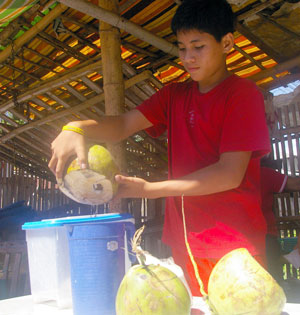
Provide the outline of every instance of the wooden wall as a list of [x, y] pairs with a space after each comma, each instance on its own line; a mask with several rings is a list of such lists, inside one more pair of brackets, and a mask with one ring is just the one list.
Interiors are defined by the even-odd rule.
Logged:
[[68, 202], [68, 198], [63, 195], [58, 189], [56, 185], [52, 182], [31, 174], [7, 162], [1, 161], [0, 180], [0, 209], [14, 203], [23, 200], [35, 210], [40, 211], [44, 211], [57, 206], [64, 204]]
[[[274, 109], [273, 116], [273, 124], [271, 130], [272, 156], [276, 163], [278, 171], [279, 171], [290, 176], [299, 176], [300, 162], [300, 103], [293, 103], [288, 105], [283, 105], [282, 107]], [[279, 237], [284, 238], [294, 238], [298, 236], [300, 231], [300, 192], [292, 192], [290, 193], [282, 193], [274, 195], [274, 209], [279, 230]], [[299, 270], [297, 270], [289, 264], [285, 264], [285, 278], [295, 277], [300, 278]], [[292, 240], [288, 240], [291, 244], [292, 244]]]

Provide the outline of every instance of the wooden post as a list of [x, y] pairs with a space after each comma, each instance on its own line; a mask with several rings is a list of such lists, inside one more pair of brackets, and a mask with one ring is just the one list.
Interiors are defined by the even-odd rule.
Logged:
[[[124, 84], [122, 68], [121, 53], [121, 47], [120, 32], [118, 28], [104, 22], [100, 21], [100, 40], [102, 61], [103, 73], [103, 84], [105, 104], [105, 115], [118, 115], [124, 112], [125, 97], [124, 94]], [[126, 172], [125, 147], [125, 142], [117, 144], [107, 144], [107, 147], [113, 156], [122, 173]], [[118, 0], [97, 0], [100, 7], [118, 14]], [[115, 200], [109, 203], [110, 212], [119, 212], [127, 210], [126, 201]]]

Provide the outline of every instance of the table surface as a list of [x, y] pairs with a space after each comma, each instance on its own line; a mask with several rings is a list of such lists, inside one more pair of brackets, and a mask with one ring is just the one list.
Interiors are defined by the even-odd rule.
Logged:
[[[45, 302], [40, 304], [34, 304], [31, 296], [25, 296], [3, 300], [0, 300], [0, 315], [73, 315], [72, 309], [58, 309], [54, 301]], [[205, 315], [209, 315], [211, 314], [205, 302], [200, 298], [194, 298], [193, 303], [194, 307], [198, 310], [194, 314]], [[284, 311], [282, 315], [300, 315], [300, 304], [287, 303], [285, 306]]]

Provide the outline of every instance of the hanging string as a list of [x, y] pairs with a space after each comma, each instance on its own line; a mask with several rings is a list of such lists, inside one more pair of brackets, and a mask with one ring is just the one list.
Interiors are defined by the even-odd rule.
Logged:
[[22, 59], [21, 57], [22, 62], [23, 78], [23, 85], [25, 89], [29, 86], [28, 85], [26, 79], [26, 74], [25, 76], [26, 71], [25, 66], [24, 51], [24, 46], [22, 46], [21, 49], [21, 53]]
[[12, 84], [13, 84], [11, 92], [13, 100], [13, 102], [16, 108], [20, 111], [22, 110], [22, 106], [21, 105], [18, 101], [17, 96], [18, 96], [18, 92], [16, 86], [16, 82], [14, 62], [15, 58], [14, 42], [15, 41], [11, 40], [11, 48], [12, 54], [11, 52], [12, 58], [11, 56], [12, 74]]
[[200, 277], [197, 265], [193, 256], [190, 246], [188, 242], [186, 228], [185, 214], [184, 207], [184, 195], [181, 196], [182, 206], [182, 215], [184, 232], [185, 246], [186, 244], [187, 251], [193, 266], [196, 278], [198, 282], [200, 289], [200, 293], [202, 294], [203, 298], [205, 298], [207, 297], [207, 293], [205, 292], [203, 283]]

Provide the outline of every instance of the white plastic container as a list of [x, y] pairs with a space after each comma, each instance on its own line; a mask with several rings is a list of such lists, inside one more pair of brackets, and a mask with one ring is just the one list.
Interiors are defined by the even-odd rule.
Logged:
[[26, 239], [27, 243], [29, 267], [31, 290], [34, 303], [39, 303], [51, 300], [56, 301], [58, 308], [72, 308], [72, 300], [70, 276], [69, 248], [66, 230], [63, 224], [46, 220], [46, 221], [25, 223], [22, 227], [26, 232]]
[[[114, 222], [119, 220], [132, 222], [134, 225], [134, 219], [130, 214], [125, 214], [109, 213], [111, 214], [66, 217], [26, 223], [21, 228], [26, 231], [26, 239], [27, 243], [29, 267], [31, 290], [34, 303], [41, 303], [47, 301], [56, 301], [57, 307], [61, 309], [66, 308], [72, 308], [72, 302], [69, 245], [67, 230], [66, 226], [72, 223], [85, 224], [102, 221], [103, 222]], [[125, 233], [125, 272], [131, 267], [131, 262], [128, 257], [127, 240], [127, 236]]]

